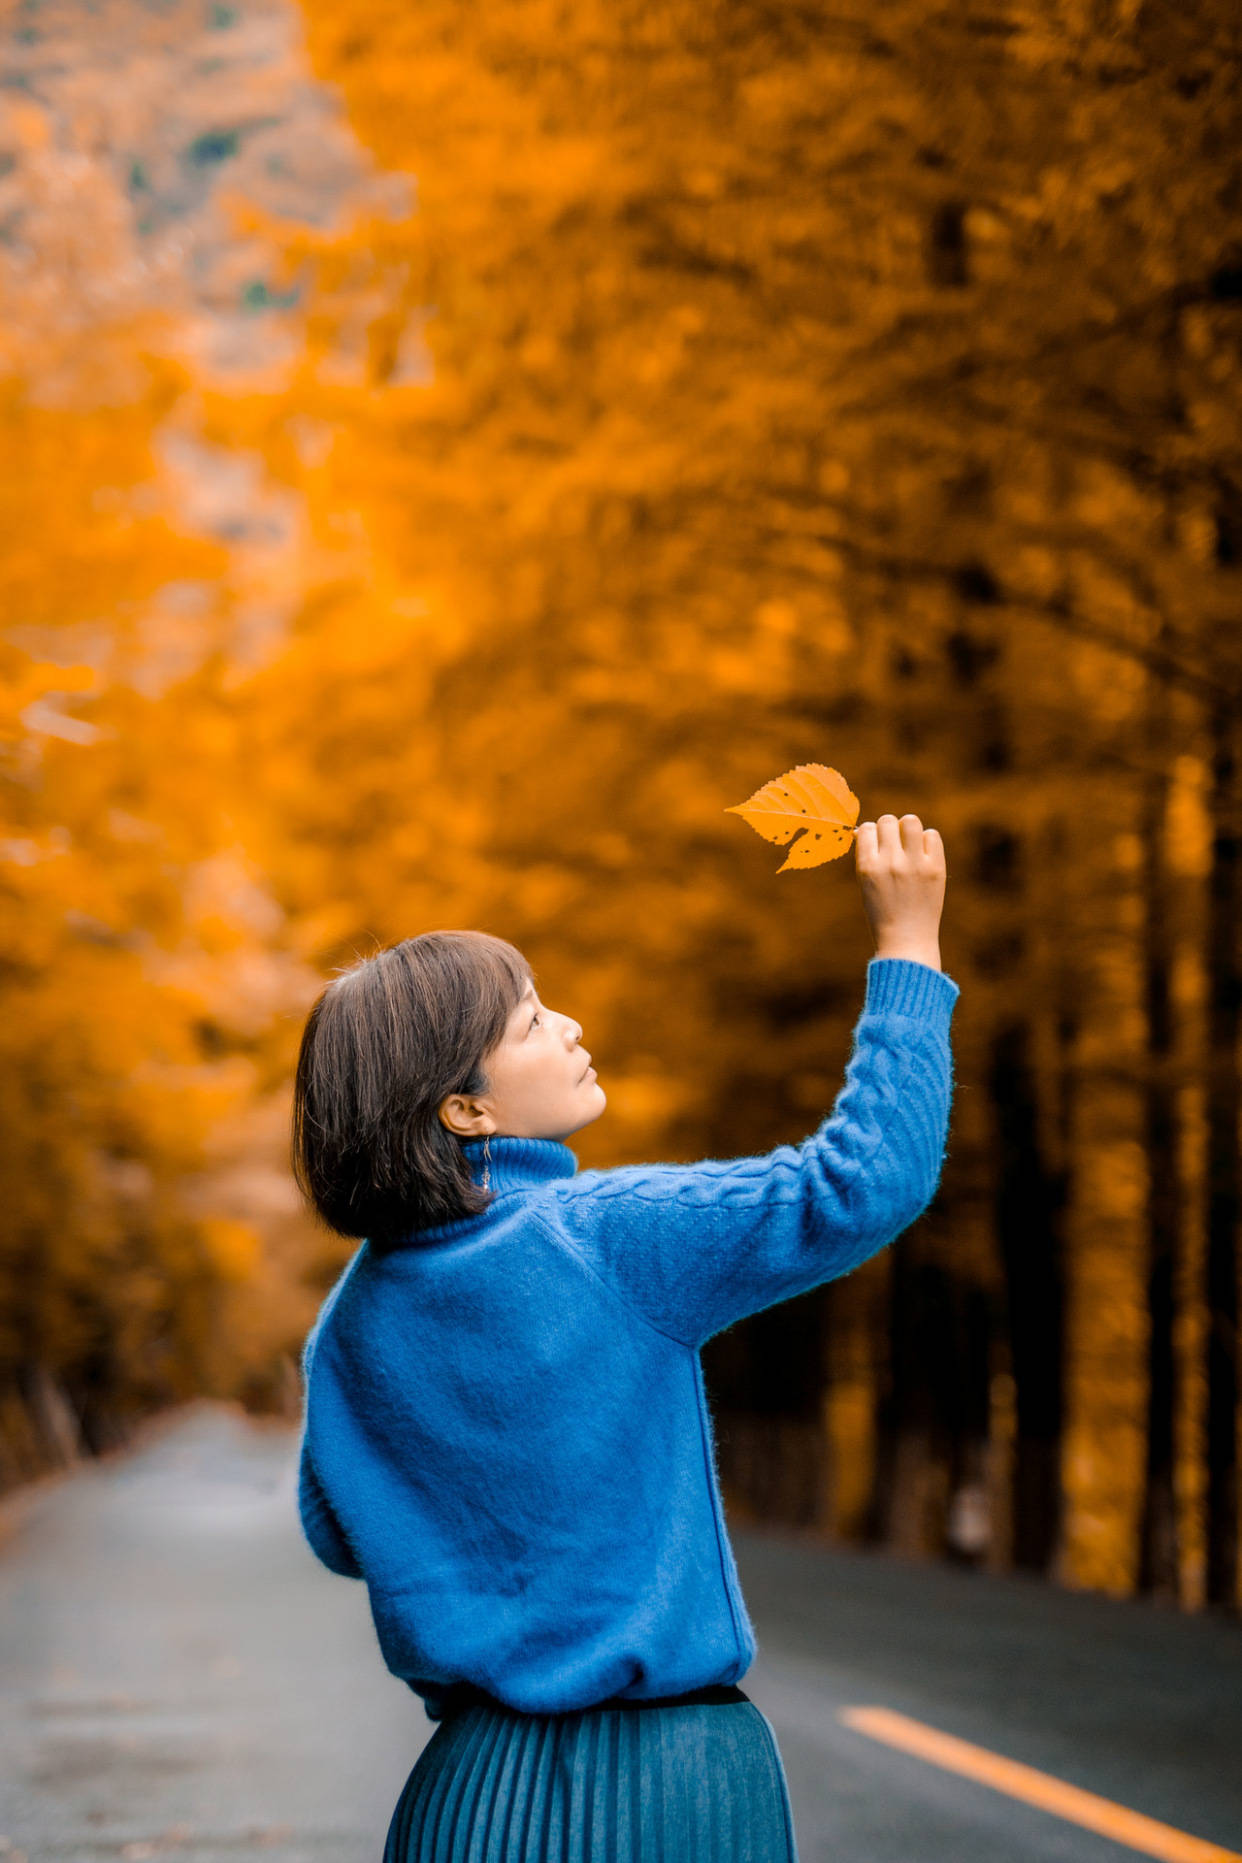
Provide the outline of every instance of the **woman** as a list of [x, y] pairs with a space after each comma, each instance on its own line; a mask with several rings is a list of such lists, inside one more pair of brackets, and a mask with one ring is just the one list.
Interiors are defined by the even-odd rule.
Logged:
[[341, 1235], [365, 1238], [325, 1302], [306, 1345], [299, 1506], [309, 1545], [332, 1571], [365, 1580], [382, 1655], [439, 1724], [411, 1772], [390, 1824], [385, 1863], [628, 1863], [797, 1863], [784, 1771], [770, 1724], [738, 1686], [757, 1652], [723, 1518], [699, 1350], [720, 1329], [854, 1268], [898, 1236], [932, 1200], [942, 1166], [953, 1086], [949, 1026], [959, 987], [941, 973], [938, 934], [947, 874], [941, 838], [911, 814], [859, 827], [855, 866], [876, 945], [845, 1083], [832, 1113], [804, 1143], [741, 1159], [581, 1172], [565, 1140], [600, 1116], [607, 1105], [577, 1021], [542, 1004], [527, 961], [508, 943], [479, 932], [432, 932], [381, 951], [338, 976], [312, 1007], [300, 1048], [294, 1102], [294, 1172], [318, 1217]]

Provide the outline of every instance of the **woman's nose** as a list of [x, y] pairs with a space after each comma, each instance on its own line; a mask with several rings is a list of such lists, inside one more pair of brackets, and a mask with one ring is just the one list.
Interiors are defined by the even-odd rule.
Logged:
[[582, 1027], [570, 1018], [568, 1025], [572, 1032], [572, 1040], [571, 1045], [575, 1045], [581, 1040], [582, 1034]]

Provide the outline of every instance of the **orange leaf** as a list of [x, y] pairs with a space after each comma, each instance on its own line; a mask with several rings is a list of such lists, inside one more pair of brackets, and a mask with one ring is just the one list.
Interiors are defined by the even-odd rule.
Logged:
[[743, 803], [724, 810], [741, 814], [763, 838], [785, 846], [806, 829], [779, 870], [812, 868], [843, 855], [851, 844], [860, 808], [859, 801], [838, 771], [821, 764], [802, 764], [765, 784]]

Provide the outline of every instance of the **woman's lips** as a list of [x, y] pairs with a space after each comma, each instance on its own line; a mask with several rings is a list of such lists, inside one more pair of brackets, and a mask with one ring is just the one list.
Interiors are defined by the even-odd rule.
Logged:
[[580, 1079], [580, 1083], [595, 1075], [596, 1071], [593, 1066], [589, 1066]]

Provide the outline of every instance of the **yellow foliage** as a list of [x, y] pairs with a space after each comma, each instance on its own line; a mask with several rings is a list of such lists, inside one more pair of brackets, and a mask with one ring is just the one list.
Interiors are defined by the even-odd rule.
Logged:
[[252, 1278], [261, 1255], [261, 1240], [253, 1226], [239, 1220], [215, 1217], [202, 1219], [202, 1229], [214, 1268], [227, 1283], [243, 1284]]
[[[1237, 299], [1228, 187], [1203, 186], [1235, 141], [1230, 84], [1194, 88], [1194, 34], [1149, 8], [1019, 10], [1002, 37], [906, 3], [878, 33], [874, 6], [759, 13], [620, 3], [303, 0], [310, 56], [399, 206], [302, 198], [303, 218], [258, 197], [264, 154], [207, 152], [222, 174], [155, 239], [138, 230], [153, 195], [112, 146], [78, 147], [75, 110], [15, 95], [9, 117], [26, 253], [0, 277], [1, 782], [0, 1168], [12, 1189], [0, 1235], [0, 1390], [33, 1350], [86, 1400], [101, 1387], [142, 1404], [239, 1383], [297, 1331], [316, 1241], [273, 1214], [285, 1165], [277, 1117], [302, 1015], [324, 974], [384, 942], [442, 925], [480, 924], [515, 940], [612, 1061], [613, 1119], [583, 1141], [587, 1161], [748, 1150], [801, 1135], [844, 1037], [868, 949], [851, 887], [800, 888], [799, 913], [777, 913], [718, 814], [766, 768], [788, 770], [733, 811], [793, 850], [781, 871], [847, 852], [859, 804], [840, 779], [814, 830], [759, 801], [825, 731], [878, 808], [924, 808], [963, 843], [957, 962], [974, 1017], [958, 1078], [980, 1082], [997, 1030], [1031, 1029], [1042, 1152], [1019, 1162], [1050, 1200], [1072, 1281], [1068, 1568], [1114, 1588], [1132, 1581], [1143, 1306], [1136, 1290], [1153, 1169], [1135, 1150], [1148, 1028], [1140, 970], [1149, 864], [1130, 785], [1167, 768], [1175, 1000], [1196, 1015], [1223, 999], [1194, 919], [1214, 850], [1204, 746], [1150, 747], [1148, 647], [1166, 621], [1201, 677], [1235, 679]], [[977, 1272], [998, 1314], [1031, 1238], [986, 1228], [1004, 1193], [1010, 1112], [966, 1091], [940, 1246], [959, 1284]], [[837, 1520], [863, 1519], [877, 1393], [860, 1374], [820, 1414], [838, 1460]], [[220, 98], [276, 130], [302, 103], [220, 58]], [[250, 1135], [266, 1151], [234, 1209], [214, 1174]], [[199, 27], [169, 18], [157, 55], [200, 61]], [[207, 359], [224, 330], [250, 366], [230, 383]], [[1122, 1074], [1125, 1111], [1098, 1127], [1099, 1084]], [[245, 485], [245, 511], [223, 512], [220, 481]]]

